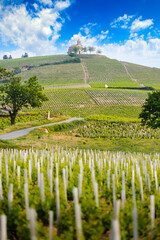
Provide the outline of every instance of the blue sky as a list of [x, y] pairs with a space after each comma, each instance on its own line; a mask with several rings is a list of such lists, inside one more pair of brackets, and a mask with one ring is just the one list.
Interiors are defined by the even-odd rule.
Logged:
[[10, 54], [15, 58], [20, 57], [25, 51], [31, 56], [36, 56], [60, 54], [65, 54], [69, 46], [75, 43], [80, 38], [84, 46], [94, 46], [96, 50], [101, 49], [102, 53], [110, 58], [131, 62], [153, 67], [160, 67], [160, 1], [158, 0], [136, 0], [132, 1], [124, 0], [100, 0], [96, 1], [92, 0], [28, 0], [0, 0], [0, 59], [2, 59], [4, 54]]

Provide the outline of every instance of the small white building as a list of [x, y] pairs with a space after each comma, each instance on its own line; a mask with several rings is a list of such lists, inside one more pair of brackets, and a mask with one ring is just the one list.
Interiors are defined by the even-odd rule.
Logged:
[[68, 52], [67, 52], [69, 56], [71, 53], [74, 53], [73, 49], [75, 48], [73, 47], [78, 47], [78, 52], [76, 53], [81, 54], [82, 54], [83, 50], [82, 51], [83, 47], [81, 43], [81, 41], [82, 40], [78, 39], [77, 44], [72, 45], [68, 48]]

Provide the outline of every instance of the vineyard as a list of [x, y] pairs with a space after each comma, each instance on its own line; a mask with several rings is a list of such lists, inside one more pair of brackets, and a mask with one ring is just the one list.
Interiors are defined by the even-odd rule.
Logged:
[[129, 63], [126, 64], [128, 65], [126, 65], [129, 72], [132, 76], [133, 78], [137, 79], [137, 81], [144, 84], [145, 86], [152, 87], [156, 89], [160, 89], [160, 69], [156, 68], [151, 68], [138, 65]]
[[76, 134], [77, 133], [81, 134], [83, 137], [98, 138], [106, 138], [110, 139], [121, 138], [127, 138], [136, 139], [134, 138], [141, 139], [160, 139], [160, 129], [155, 130], [151, 128], [144, 126], [143, 127], [140, 123], [126, 122], [118, 122], [118, 118], [114, 122], [112, 117], [112, 121], [94, 120], [92, 120], [88, 121], [86, 125], [76, 130]]
[[[44, 91], [49, 99], [49, 101], [43, 103], [42, 107], [40, 109], [45, 111], [48, 110], [57, 113], [67, 114], [71, 116], [84, 116], [96, 114], [104, 114], [111, 115], [109, 109], [118, 107], [117, 108], [121, 109], [122, 113], [119, 110], [119, 114], [124, 114], [126, 116], [126, 112], [132, 115], [132, 111], [140, 112], [140, 108], [144, 102], [148, 94], [148, 91], [125, 90], [114, 90], [82, 89], [50, 89]], [[29, 109], [33, 111], [37, 111], [39, 109]], [[115, 111], [112, 111], [113, 116]], [[125, 108], [125, 111], [122, 110]], [[128, 105], [128, 110], [127, 108]]]
[[98, 105], [142, 105], [147, 97], [147, 92], [138, 91], [134, 91], [116, 90], [89, 90], [85, 91], [87, 92], [94, 102]]
[[130, 78], [127, 74], [122, 63], [116, 60], [112, 60], [107, 58], [87, 58], [86, 60], [85, 58], [86, 65], [88, 69], [89, 75], [89, 83], [94, 86], [102, 86], [104, 87], [106, 83], [109, 87], [140, 87], [140, 85], [130, 79]]
[[160, 154], [149, 155], [143, 154], [117, 152], [113, 153], [108, 151], [78, 150], [64, 149], [57, 146], [55, 148], [47, 147], [40, 150], [37, 149], [19, 150], [8, 149], [0, 151], [0, 215], [1, 223], [0, 227], [1, 239], [69, 239], [130, 239], [160, 239], [160, 201], [159, 194], [160, 170], [159, 166]]

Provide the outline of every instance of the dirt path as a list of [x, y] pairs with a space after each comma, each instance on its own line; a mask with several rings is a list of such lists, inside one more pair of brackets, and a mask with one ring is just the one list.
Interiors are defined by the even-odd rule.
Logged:
[[83, 118], [71, 118], [69, 119], [64, 121], [52, 123], [47, 124], [33, 127], [28, 128], [12, 132], [6, 134], [0, 135], [0, 140], [8, 140], [13, 139], [26, 135], [31, 131], [36, 128], [46, 127], [49, 126], [57, 124], [66, 123], [73, 122], [71, 121], [78, 120], [83, 120]]
[[131, 79], [132, 80], [136, 82], [138, 84], [143, 87], [147, 87], [143, 84], [138, 82], [138, 80], [132, 77], [127, 68], [126, 63], [124, 63], [122, 62], [123, 65], [127, 74], [128, 74]]
[[83, 70], [85, 75], [84, 80], [86, 86], [87, 84], [87, 80], [89, 79], [89, 75], [87, 67], [84, 61], [82, 61], [81, 66], [82, 64], [82, 68]]
[[72, 88], [90, 88], [92, 87], [88, 84], [78, 84], [76, 85], [69, 85], [57, 86], [53, 86], [43, 87], [46, 89], [60, 89], [69, 88], [67, 89]]

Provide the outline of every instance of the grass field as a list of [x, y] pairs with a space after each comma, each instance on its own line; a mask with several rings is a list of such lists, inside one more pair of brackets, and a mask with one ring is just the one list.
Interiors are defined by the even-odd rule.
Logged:
[[28, 71], [25, 71], [18, 75], [21, 76], [23, 80], [27, 80], [28, 79], [34, 75], [37, 75], [39, 80], [39, 83], [43, 85], [44, 86], [49, 86], [64, 85], [83, 84], [84, 84], [84, 73], [82, 68], [81, 63], [69, 63], [67, 64], [51, 65], [34, 68]]
[[128, 63], [127, 62], [126, 66], [129, 72], [133, 78], [137, 79], [138, 82], [143, 84], [148, 87], [152, 87], [156, 89], [160, 89], [160, 69], [156, 68], [152, 68], [139, 65]]
[[11, 68], [25, 66], [34, 66], [47, 63], [57, 62], [70, 59], [71, 58], [67, 55], [53, 55], [49, 56], [44, 56], [36, 57], [20, 58], [14, 59], [0, 60], [0, 66], [6, 68]]

